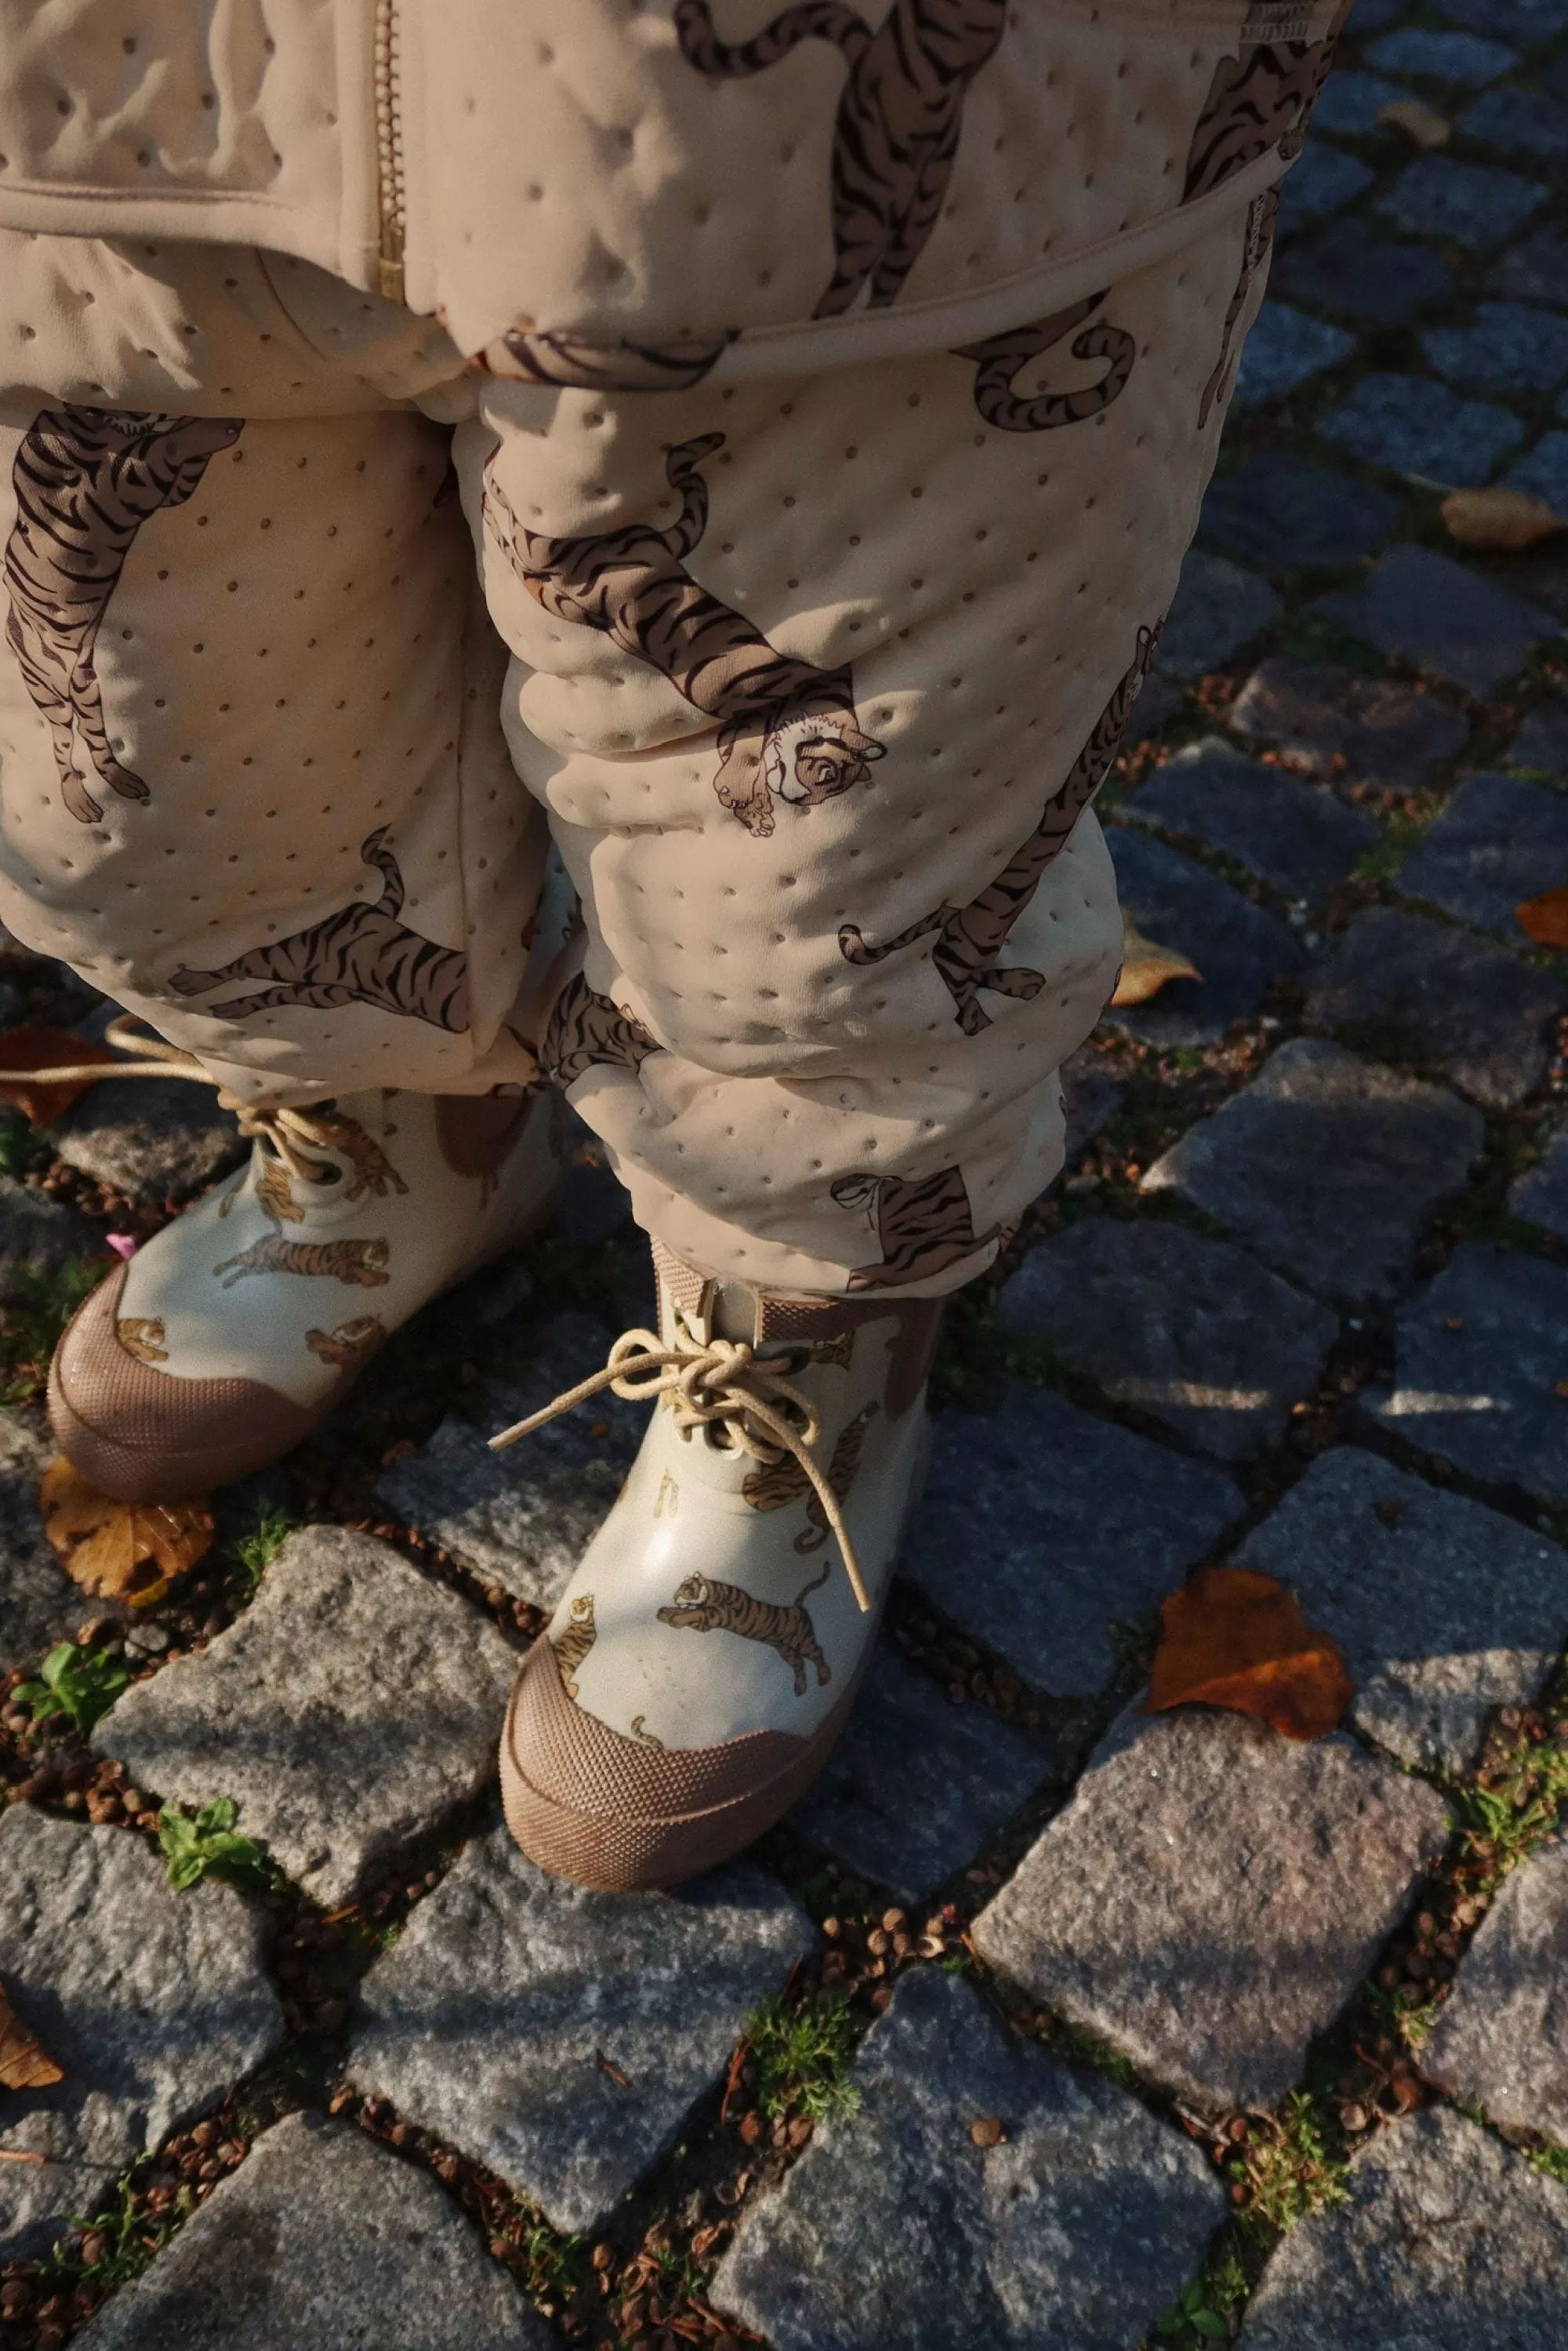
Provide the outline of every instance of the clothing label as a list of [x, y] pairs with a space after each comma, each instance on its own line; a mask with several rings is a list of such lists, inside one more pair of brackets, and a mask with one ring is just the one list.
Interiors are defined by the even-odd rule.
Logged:
[[1301, 0], [1251, 0], [1239, 38], [1243, 45], [1304, 40], [1308, 37], [1311, 6]]

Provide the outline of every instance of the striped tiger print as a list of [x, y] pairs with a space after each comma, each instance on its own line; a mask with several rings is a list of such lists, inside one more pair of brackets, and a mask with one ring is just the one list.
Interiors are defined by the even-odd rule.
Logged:
[[1012, 388], [1017, 377], [1031, 362], [1092, 316], [1107, 297], [1103, 290], [1052, 316], [957, 349], [953, 355], [977, 362], [974, 400], [981, 417], [1001, 430], [1022, 433], [1055, 429], [1087, 420], [1103, 412], [1119, 397], [1130, 377], [1137, 352], [1134, 337], [1103, 320], [1085, 329], [1070, 347], [1077, 360], [1105, 359], [1111, 363], [1097, 383], [1071, 392], [1017, 396]]
[[353, 1174], [342, 1198], [350, 1204], [370, 1193], [378, 1198], [386, 1197], [389, 1188], [405, 1196], [409, 1186], [384, 1153], [361, 1123], [338, 1110], [330, 1102], [312, 1105], [308, 1113], [314, 1138], [348, 1159]]
[[1015, 925], [1033, 898], [1046, 872], [1066, 845], [1081, 814], [1099, 789], [1114, 758], [1148, 668], [1159, 633], [1158, 627], [1138, 629], [1134, 659], [1114, 691], [1061, 790], [1048, 801], [1040, 823], [993, 881], [966, 905], [945, 904], [881, 946], [869, 946], [858, 925], [843, 925], [838, 936], [841, 954], [852, 966], [869, 967], [935, 933], [932, 962], [952, 998], [960, 1028], [967, 1035], [977, 1035], [993, 1024], [977, 998], [982, 988], [1024, 1001], [1033, 1000], [1046, 982], [1041, 972], [1026, 967], [1002, 967], [998, 961]]
[[934, 1276], [978, 1251], [999, 1235], [996, 1225], [980, 1236], [975, 1233], [970, 1205], [960, 1167], [954, 1165], [925, 1178], [905, 1178], [866, 1172], [841, 1176], [831, 1185], [831, 1193], [837, 1206], [871, 1214], [883, 1254], [879, 1261], [851, 1271], [846, 1286], [848, 1291], [898, 1287]]
[[573, 1701], [579, 1697], [579, 1687], [575, 1678], [576, 1671], [593, 1646], [596, 1636], [594, 1601], [592, 1593], [582, 1593], [571, 1602], [567, 1627], [561, 1632], [549, 1636], [564, 1691]]
[[606, 633], [627, 653], [660, 671], [690, 705], [719, 722], [715, 787], [720, 803], [759, 839], [774, 832], [773, 799], [801, 807], [817, 804], [862, 780], [884, 747], [860, 728], [849, 665], [827, 670], [778, 652], [753, 624], [703, 589], [685, 568], [707, 527], [709, 493], [698, 466], [724, 444], [725, 435], [714, 433], [673, 448], [666, 460], [667, 479], [682, 498], [681, 512], [666, 530], [634, 522], [601, 534], [553, 539], [525, 528], [493, 475], [486, 478], [484, 504], [487, 529], [528, 592], [554, 618]]
[[240, 1019], [279, 1006], [324, 1009], [361, 1002], [397, 1017], [421, 1019], [450, 1032], [462, 1033], [468, 1026], [468, 967], [464, 952], [438, 945], [400, 923], [404, 889], [397, 859], [385, 845], [385, 827], [373, 831], [361, 845], [361, 859], [384, 877], [380, 901], [371, 905], [358, 901], [287, 938], [258, 947], [215, 970], [177, 969], [168, 983], [182, 997], [204, 995], [236, 981], [260, 979], [275, 983], [256, 992], [204, 1008], [214, 1019]]
[[341, 1238], [327, 1243], [310, 1244], [287, 1240], [279, 1233], [271, 1233], [213, 1269], [214, 1275], [229, 1275], [221, 1286], [228, 1290], [247, 1276], [278, 1272], [334, 1279], [355, 1287], [382, 1286], [388, 1282], [389, 1245], [384, 1238]]
[[[255, 1185], [256, 1199], [264, 1213], [275, 1224], [303, 1221], [305, 1210], [295, 1199], [288, 1168], [279, 1160], [274, 1160], [264, 1154]], [[220, 1207], [220, 1217], [227, 1217], [236, 1195], [227, 1195]]]
[[76, 755], [78, 741], [100, 782], [122, 799], [146, 803], [148, 784], [118, 760], [109, 740], [94, 657], [101, 625], [137, 533], [152, 516], [192, 496], [212, 456], [238, 439], [244, 420], [134, 413], [69, 406], [40, 412], [18, 444], [12, 469], [16, 514], [8, 537], [3, 568], [10, 602], [5, 634], [35, 706], [47, 724], [65, 807], [81, 823], [98, 823], [104, 810], [88, 788]]
[[807, 1666], [814, 1667], [820, 1688], [831, 1681], [831, 1670], [818, 1642], [810, 1613], [803, 1604], [808, 1595], [825, 1581], [831, 1569], [829, 1562], [788, 1606], [760, 1601], [739, 1587], [694, 1573], [678, 1586], [672, 1604], [656, 1611], [659, 1620], [673, 1626], [706, 1632], [723, 1630], [771, 1646], [792, 1671], [795, 1697], [805, 1697], [808, 1686]]
[[1350, 0], [1344, 0], [1323, 40], [1248, 43], [1244, 26], [1239, 54], [1221, 57], [1192, 132], [1181, 200], [1187, 203], [1224, 183], [1276, 145], [1287, 162], [1301, 152], [1314, 106], [1332, 65], [1338, 37], [1349, 10]]
[[315, 1327], [306, 1330], [305, 1338], [307, 1348], [320, 1360], [337, 1367], [356, 1368], [384, 1344], [389, 1334], [378, 1316], [369, 1315], [351, 1319], [328, 1332]]
[[636, 1070], [650, 1054], [663, 1050], [643, 1025], [591, 989], [580, 971], [567, 983], [555, 1001], [539, 1053], [539, 1070], [547, 1081], [564, 1091], [594, 1066]]
[[965, 101], [974, 78], [998, 50], [1007, 23], [1008, 0], [894, 0], [876, 29], [840, 0], [804, 0], [786, 9], [751, 40], [727, 46], [716, 35], [710, 0], [677, 0], [674, 26], [686, 61], [711, 80], [746, 77], [768, 70], [805, 40], [823, 39], [840, 49], [848, 71], [834, 125], [831, 169], [835, 267], [812, 315], [828, 318], [850, 310], [864, 292], [869, 308], [886, 307], [898, 298], [940, 214], [959, 141]]
[[[804, 1495], [808, 1527], [794, 1538], [793, 1550], [803, 1555], [818, 1551], [827, 1540], [830, 1531], [823, 1503], [796, 1457], [786, 1453], [779, 1462], [750, 1472], [742, 1484], [743, 1498], [752, 1509], [763, 1513], [786, 1507]], [[867, 1404], [841, 1431], [826, 1474], [829, 1487], [841, 1506], [858, 1474], [867, 1428], [881, 1408], [873, 1402]]]
[[612, 344], [594, 343], [564, 332], [541, 333], [515, 326], [487, 346], [480, 355], [481, 364], [491, 373], [538, 384], [603, 392], [664, 392], [692, 389], [708, 375], [738, 330], [714, 337], [651, 344], [625, 340]]

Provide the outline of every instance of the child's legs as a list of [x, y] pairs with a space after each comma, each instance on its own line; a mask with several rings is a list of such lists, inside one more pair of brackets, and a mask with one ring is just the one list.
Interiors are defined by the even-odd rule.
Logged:
[[[449, 476], [449, 433], [319, 360], [246, 276], [220, 334], [191, 325], [176, 272], [141, 276], [109, 248], [64, 240], [17, 239], [0, 273], [35, 332], [26, 345], [32, 388], [10, 386], [0, 417], [0, 514], [10, 618], [0, 662], [0, 920], [26, 944], [67, 961], [246, 1096], [298, 1102], [379, 1084], [460, 1092], [530, 1074], [530, 1058], [503, 1023], [520, 983], [541, 855], [537, 815], [512, 772], [496, 718], [504, 655], [477, 601], [471, 548]], [[193, 256], [190, 266], [212, 296], [222, 257]], [[242, 416], [247, 390], [273, 413]]]
[[506, 709], [517, 768], [542, 799], [585, 908], [581, 972], [540, 1021], [542, 1059], [612, 1148], [643, 1224], [692, 1264], [773, 1290], [942, 1292], [975, 1273], [1061, 1162], [1058, 1066], [1091, 1029], [1115, 977], [1121, 941], [1110, 859], [1090, 810], [1062, 845], [1050, 804], [1090, 789], [1110, 762], [1133, 683], [1171, 594], [1213, 457], [1224, 401], [1207, 400], [1237, 283], [1241, 222], [1075, 313], [981, 347], [793, 381], [622, 396], [493, 383], [455, 448], [493, 613], [517, 656]]

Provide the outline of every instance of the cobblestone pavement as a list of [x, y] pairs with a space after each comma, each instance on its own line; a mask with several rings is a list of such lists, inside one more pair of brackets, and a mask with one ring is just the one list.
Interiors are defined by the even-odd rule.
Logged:
[[[0, 2351], [244, 2343], [248, 2349], [766, 2342], [779, 2351], [1004, 2346], [1102, 2351], [1239, 2339], [1252, 2351], [1554, 2351], [1568, 2336], [1568, 959], [1529, 946], [1512, 908], [1568, 876], [1568, 537], [1482, 557], [1445, 536], [1442, 490], [1502, 479], [1568, 507], [1568, 0], [1362, 0], [1305, 159], [1286, 189], [1270, 300], [1247, 350], [1218, 478], [1106, 810], [1129, 911], [1205, 974], [1108, 1019], [1068, 1074], [1072, 1156], [992, 1280], [949, 1316], [931, 1483], [857, 1722], [821, 1785], [746, 1860], [673, 1896], [599, 1897], [543, 1878], [499, 1826], [492, 1752], [506, 1684], [632, 1458], [640, 1416], [612, 1400], [498, 1458], [483, 1436], [592, 1365], [649, 1289], [619, 1191], [583, 1138], [553, 1233], [399, 1338], [334, 1425], [277, 1473], [221, 1494], [214, 1549], [159, 1606], [89, 1624], [83, 1642], [132, 1677], [86, 1737], [45, 1739], [11, 1691], [88, 1613], [42, 1540], [33, 1495], [47, 1451], [29, 1364], [105, 1232], [147, 1234], [234, 1156], [233, 1133], [185, 1089], [99, 1088], [52, 1132], [0, 1131], [0, 1275], [11, 1385], [0, 1431], [0, 1982], [66, 2070], [57, 2087], [0, 2095]], [[1156, 1604], [1197, 1563], [1223, 1558], [1283, 1577], [1346, 1655], [1357, 1696], [1338, 1734], [1301, 1747], [1235, 1716], [1138, 1713]], [[260, 1849], [235, 1881], [172, 1887], [154, 1835], [159, 1804], [225, 1799]], [[104, 1009], [57, 966], [4, 954], [0, 1018], [91, 1028]], [[1453, 127], [1427, 153], [1378, 115], [1415, 98]]]

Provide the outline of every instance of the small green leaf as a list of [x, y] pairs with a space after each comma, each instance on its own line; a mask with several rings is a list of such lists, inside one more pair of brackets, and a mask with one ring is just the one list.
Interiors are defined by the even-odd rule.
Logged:
[[238, 1812], [233, 1798], [221, 1797], [204, 1807], [193, 1818], [168, 1802], [159, 1814], [159, 1844], [166, 1861], [169, 1884], [181, 1891], [210, 1875], [250, 1892], [266, 1891], [275, 1874], [263, 1845], [232, 1828]]
[[1207, 2310], [1197, 2310], [1192, 2314], [1192, 2323], [1197, 2332], [1207, 2340], [1228, 2340], [1228, 2330], [1225, 2321]]

